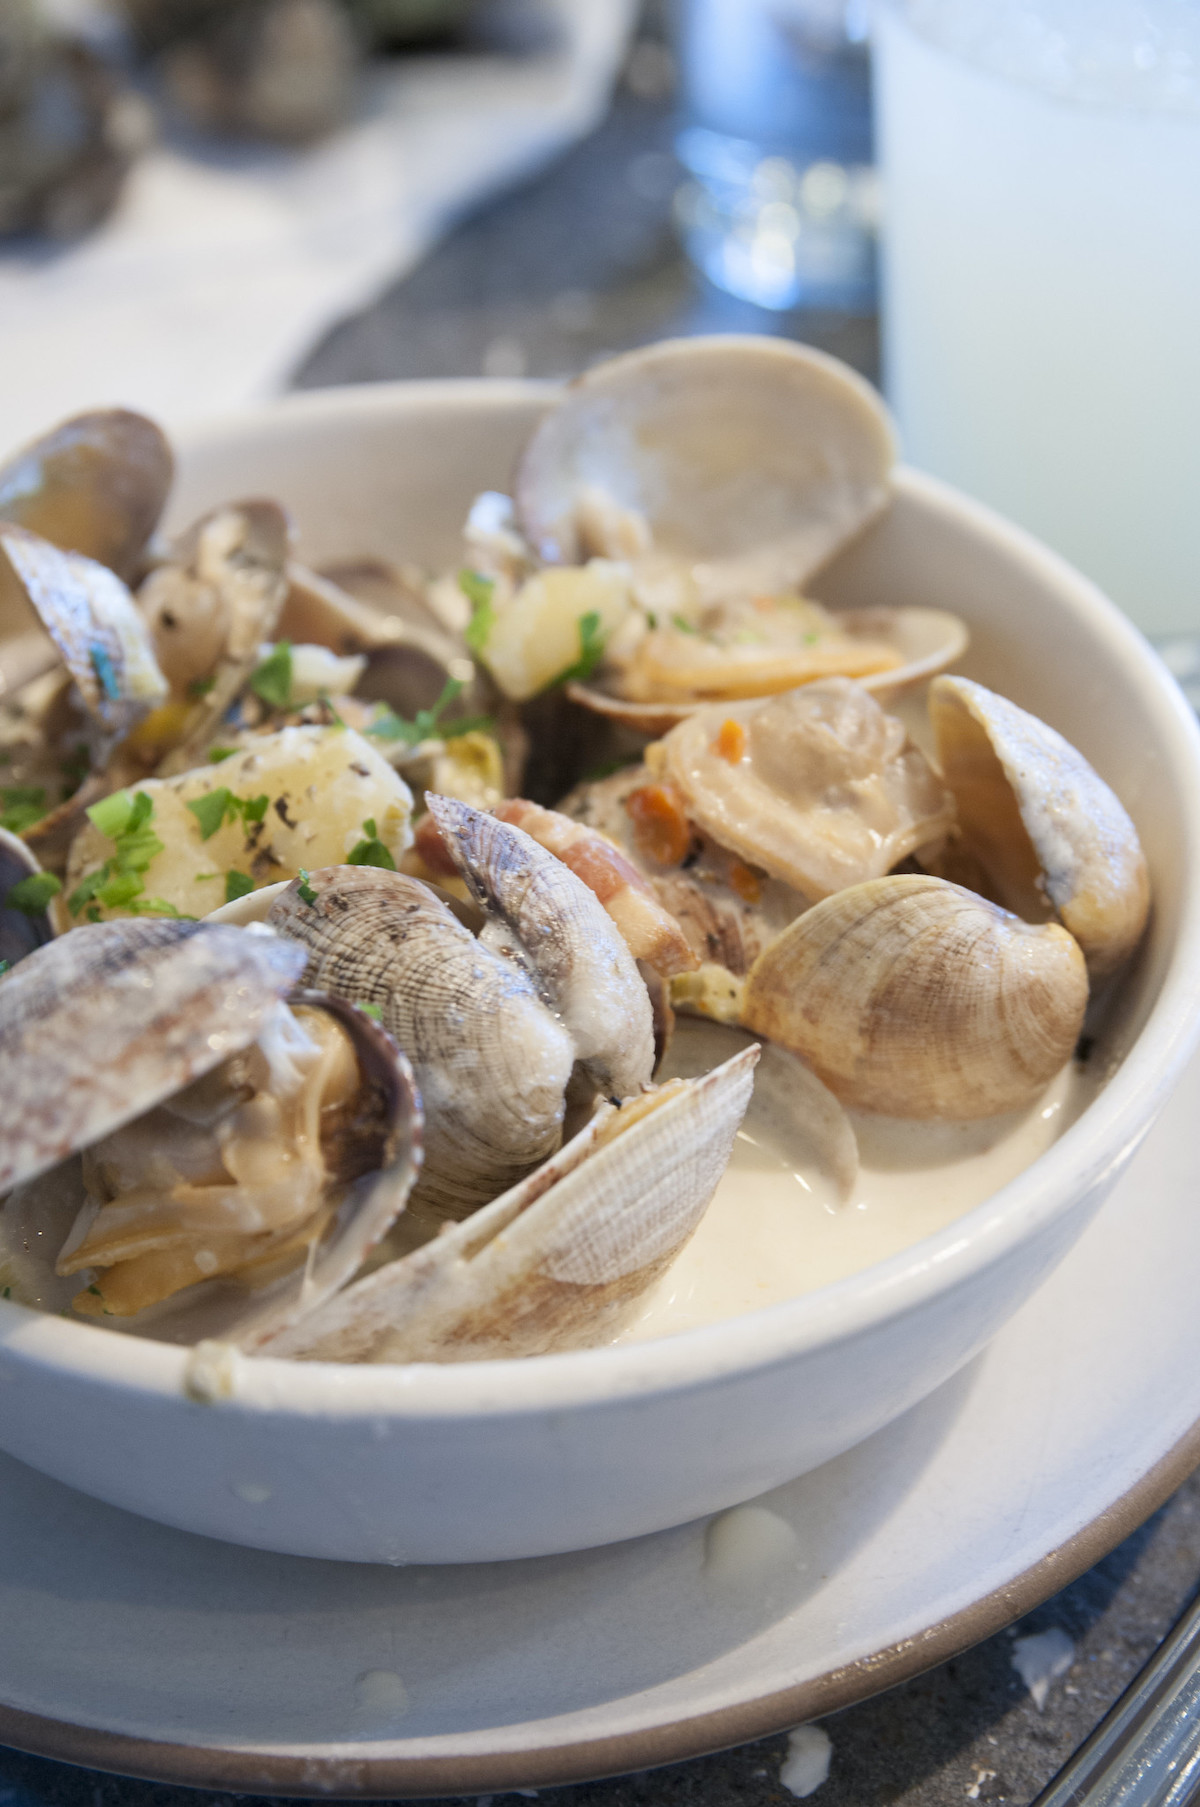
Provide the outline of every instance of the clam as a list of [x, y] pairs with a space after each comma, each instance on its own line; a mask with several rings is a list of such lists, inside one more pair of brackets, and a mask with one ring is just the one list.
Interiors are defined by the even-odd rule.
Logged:
[[1089, 989], [1082, 952], [1070, 934], [1057, 924], [1031, 925], [964, 889], [931, 876], [889, 876], [851, 887], [823, 901], [795, 921], [757, 960], [745, 982], [742, 1023], [799, 1054], [845, 1105], [897, 1117], [965, 1119], [990, 1116], [1030, 1103], [1071, 1056], [1082, 1027]]
[[474, 898], [489, 918], [480, 941], [526, 967], [544, 1000], [562, 1020], [574, 1042], [577, 1057], [602, 1089], [620, 1098], [636, 1093], [649, 1079], [653, 1066], [653, 1030], [649, 1001], [630, 954], [618, 930], [593, 892], [558, 859], [522, 830], [464, 804], [429, 793], [426, 800], [451, 857]]
[[202, 761], [215, 728], [259, 661], [261, 645], [272, 638], [288, 589], [286, 564], [291, 534], [289, 518], [274, 501], [251, 500], [226, 505], [204, 516], [176, 543], [170, 560], [153, 571], [138, 591], [138, 606], [150, 630], [159, 662], [170, 684], [170, 700], [148, 720], [131, 748], [149, 767], [166, 752], [162, 771], [183, 771]]
[[523, 830], [568, 867], [596, 895], [616, 925], [632, 955], [665, 977], [694, 968], [699, 963], [675, 918], [658, 902], [648, 881], [614, 841], [568, 816], [520, 798], [499, 803], [493, 811], [497, 818]]
[[342, 1001], [304, 992], [283, 1003], [304, 963], [302, 950], [265, 930], [140, 920], [86, 926], [30, 955], [0, 986], [0, 1191], [10, 1192], [1, 1221], [5, 1271], [16, 1297], [53, 1308], [69, 1299], [76, 1312], [169, 1340], [248, 1336], [284, 1326], [347, 1281], [402, 1208], [420, 1157], [420, 1112], [407, 1064], [375, 1025]]
[[544, 562], [576, 564], [592, 554], [628, 560], [645, 583], [683, 571], [700, 600], [797, 588], [886, 505], [895, 444], [887, 413], [875, 392], [847, 367], [820, 353], [777, 339], [729, 336], [666, 341], [605, 362], [574, 382], [538, 425], [517, 466], [515, 500], [519, 525]]
[[678, 790], [688, 816], [721, 845], [815, 901], [845, 887], [880, 876], [921, 845], [939, 840], [954, 821], [953, 801], [898, 719], [886, 714], [863, 688], [844, 678], [830, 678], [763, 701], [708, 707], [673, 729], [654, 749], [653, 767]]
[[12, 456], [0, 469], [0, 519], [25, 527], [63, 550], [77, 552], [108, 567], [129, 583], [138, 574], [146, 547], [161, 516], [173, 475], [173, 458], [165, 436], [153, 421], [127, 410], [109, 409], [77, 415]]
[[895, 699], [956, 662], [966, 651], [969, 636], [962, 619], [946, 611], [915, 607], [828, 611], [802, 597], [759, 598], [731, 607], [715, 607], [694, 624], [685, 620], [661, 622], [621, 660], [610, 660], [594, 683], [571, 682], [566, 693], [593, 713], [640, 733], [658, 737], [716, 700], [764, 696], [830, 676], [852, 677], [882, 703]]
[[698, 1223], [726, 1166], [750, 1096], [758, 1049], [751, 1046], [700, 1079], [675, 1080], [620, 1107], [603, 1105], [580, 1133], [534, 1173], [491, 1204], [406, 1257], [376, 1270], [293, 1328], [262, 1343], [260, 1353], [312, 1359], [443, 1362], [524, 1356], [597, 1344], [614, 1334], [641, 1294], [674, 1259]]
[[22, 684], [63, 661], [89, 723], [94, 757], [102, 758], [167, 695], [167, 681], [159, 667], [150, 636], [124, 582], [107, 566], [77, 552], [65, 551], [23, 526], [0, 522], [0, 625], [18, 638], [5, 657], [5, 678], [10, 685]]
[[571, 1035], [543, 1003], [538, 987], [520, 962], [496, 952], [476, 938], [426, 884], [405, 875], [368, 867], [331, 867], [312, 872], [303, 888], [297, 881], [284, 888], [270, 907], [268, 922], [307, 951], [306, 983], [380, 1010], [382, 1024], [411, 1058], [425, 1108], [425, 1161], [419, 1188], [420, 1201], [445, 1214], [460, 1215], [502, 1192], [554, 1151], [560, 1139], [566, 1090], [576, 1058]]
[[1026, 919], [1036, 921], [1056, 916], [1079, 942], [1093, 978], [1109, 973], [1131, 953], [1144, 931], [1150, 900], [1147, 866], [1136, 831], [1123, 806], [1082, 755], [1051, 727], [985, 687], [966, 678], [942, 676], [930, 688], [929, 706], [942, 768], [957, 801], [959, 823], [968, 849], [979, 859], [999, 899]]

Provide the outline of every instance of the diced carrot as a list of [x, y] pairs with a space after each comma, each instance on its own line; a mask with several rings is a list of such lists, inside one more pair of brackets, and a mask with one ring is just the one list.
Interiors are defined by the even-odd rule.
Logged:
[[747, 735], [744, 726], [734, 718], [726, 718], [718, 732], [714, 745], [716, 752], [731, 763], [736, 765], [746, 753]]
[[761, 900], [761, 881], [752, 868], [740, 861], [734, 861], [729, 872], [729, 882], [734, 891], [747, 903], [754, 905]]
[[654, 783], [634, 789], [625, 800], [625, 808], [633, 823], [636, 846], [645, 856], [664, 866], [679, 865], [686, 856], [691, 842], [691, 827], [678, 794], [672, 785]]

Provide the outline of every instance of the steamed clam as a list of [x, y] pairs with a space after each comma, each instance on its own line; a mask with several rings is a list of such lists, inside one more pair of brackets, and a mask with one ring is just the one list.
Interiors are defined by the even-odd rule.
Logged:
[[161, 1338], [188, 1340], [215, 1334], [243, 1342], [280, 1327], [346, 1282], [401, 1209], [420, 1160], [420, 1110], [407, 1063], [368, 1018], [317, 993], [291, 994], [304, 962], [301, 949], [268, 932], [172, 922], [117, 922], [83, 928], [33, 953], [0, 984], [0, 1057], [5, 1067], [0, 1191], [10, 1193], [0, 1223], [6, 1284], [19, 1299], [120, 1321]]
[[960, 677], [942, 676], [930, 688], [930, 710], [943, 772], [956, 800], [961, 831], [1005, 904], [1032, 921], [1054, 915], [1076, 937], [1094, 978], [1110, 973], [1128, 957], [1143, 933], [1150, 905], [1147, 865], [1133, 823], [1115, 795], [1077, 751], [1052, 728], [979, 683]]

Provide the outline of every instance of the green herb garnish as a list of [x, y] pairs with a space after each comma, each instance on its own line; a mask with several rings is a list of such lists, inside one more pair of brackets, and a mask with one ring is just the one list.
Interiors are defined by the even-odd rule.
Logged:
[[466, 644], [476, 655], [482, 655], [495, 623], [496, 613], [493, 602], [495, 581], [469, 569], [462, 569], [458, 575], [458, 587], [472, 604], [472, 617], [464, 633]]
[[158, 916], [181, 921], [194, 921], [198, 919], [181, 911], [173, 904], [161, 898], [144, 898], [139, 897], [129, 902], [128, 908], [132, 914]]
[[251, 876], [235, 869], [230, 869], [225, 875], [225, 903], [229, 904], [251, 893], [255, 887]]
[[688, 621], [685, 617], [678, 613], [673, 613], [670, 618], [672, 626], [682, 633], [693, 635], [697, 635], [699, 631], [695, 624]]
[[285, 710], [291, 707], [293, 672], [291, 642], [282, 639], [274, 647], [266, 659], [256, 668], [249, 681], [249, 688], [263, 701], [273, 708]]
[[39, 915], [44, 911], [51, 898], [61, 891], [61, 882], [54, 874], [44, 871], [30, 874], [9, 889], [4, 899], [5, 907], [17, 909], [31, 916]]
[[44, 788], [19, 786], [0, 788], [0, 826], [14, 834], [21, 834], [48, 813]]
[[380, 1005], [359, 1000], [357, 1007], [360, 1011], [377, 1023], [382, 1023], [382, 1011]]
[[419, 710], [411, 722], [387, 709], [368, 726], [366, 732], [372, 736], [389, 741], [402, 741], [411, 746], [434, 737], [446, 740], [492, 726], [492, 718], [486, 716], [467, 718], [448, 724], [441, 723], [440, 718], [445, 709], [460, 695], [464, 687], [461, 680], [449, 678], [431, 709]]
[[210, 675], [192, 680], [186, 687], [186, 694], [189, 700], [199, 701], [211, 693], [215, 686], [217, 681], [215, 674]]
[[233, 747], [211, 747], [208, 753], [208, 762], [212, 764], [218, 764], [235, 755], [240, 749]]
[[580, 657], [556, 677], [546, 688], [551, 689], [573, 681], [585, 681], [591, 677], [603, 657], [607, 637], [603, 631], [601, 617], [597, 611], [589, 611], [579, 618], [578, 626], [580, 647]]
[[[150, 826], [154, 807], [152, 798], [145, 791], [121, 791], [101, 800], [87, 810], [87, 816], [99, 832], [114, 843], [114, 854], [99, 868], [85, 878], [68, 899], [68, 909], [75, 916], [87, 905], [117, 908], [129, 906], [144, 891], [143, 876], [155, 857], [164, 850], [164, 845]], [[98, 920], [98, 911], [88, 910], [88, 920]]]
[[371, 866], [396, 871], [395, 861], [389, 849], [378, 837], [377, 825], [373, 817], [363, 820], [362, 826], [364, 837], [348, 855], [346, 863], [353, 865]]
[[317, 894], [310, 884], [310, 872], [302, 868], [298, 872], [298, 894], [302, 901], [311, 906], [315, 906], [317, 902]]
[[269, 796], [264, 793], [253, 799], [239, 798], [223, 785], [188, 803], [187, 807], [196, 818], [199, 826], [202, 840], [207, 841], [226, 823], [240, 818], [244, 827], [262, 822], [269, 804]]

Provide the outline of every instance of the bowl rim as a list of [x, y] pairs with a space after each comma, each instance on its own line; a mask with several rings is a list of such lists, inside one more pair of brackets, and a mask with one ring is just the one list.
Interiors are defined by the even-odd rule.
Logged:
[[[992, 1196], [940, 1230], [881, 1262], [794, 1299], [650, 1341], [527, 1358], [446, 1364], [358, 1365], [237, 1357], [237, 1384], [223, 1411], [399, 1420], [513, 1418], [551, 1410], [603, 1409], [650, 1394], [682, 1393], [794, 1360], [818, 1347], [849, 1341], [964, 1283], [1067, 1210], [1131, 1153], [1181, 1074], [1200, 1033], [1200, 725], [1177, 684], [1142, 635], [1097, 586], [1031, 534], [940, 480], [901, 464], [894, 475], [895, 490], [1033, 569], [1088, 632], [1104, 641], [1157, 722], [1166, 767], [1180, 779], [1185, 903], [1157, 1000], [1133, 1045], [1098, 1097], [1044, 1154]], [[550, 381], [465, 378], [338, 387], [294, 394], [203, 421], [176, 436], [182, 466], [190, 453], [278, 419], [384, 416], [435, 406], [447, 411], [503, 410], [553, 396], [561, 386]], [[0, 1344], [9, 1356], [90, 1384], [180, 1398], [193, 1351], [144, 1338], [110, 1335], [0, 1299]]]

